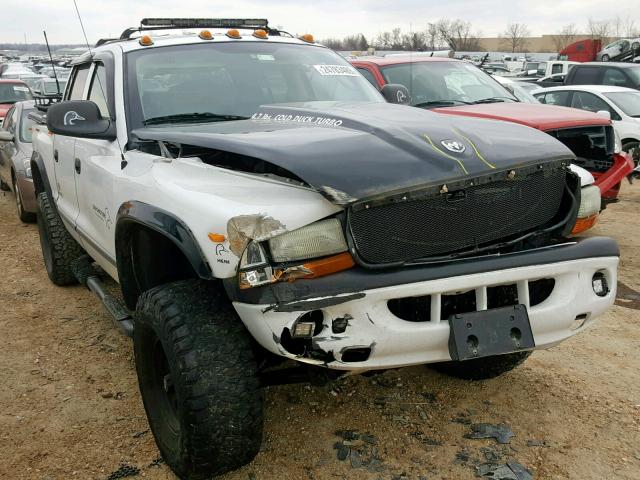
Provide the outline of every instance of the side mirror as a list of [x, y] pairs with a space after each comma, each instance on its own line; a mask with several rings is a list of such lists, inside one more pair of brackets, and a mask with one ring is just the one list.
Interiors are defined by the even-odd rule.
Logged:
[[611, 114], [609, 111], [605, 110], [601, 110], [596, 112], [596, 114], [600, 116], [609, 120], [611, 120]]
[[403, 85], [399, 84], [387, 84], [381, 88], [380, 92], [388, 103], [407, 105], [411, 105], [411, 98], [409, 90]]
[[47, 127], [52, 133], [66, 136], [95, 139], [116, 140], [116, 132], [115, 123], [108, 119], [102, 118], [99, 108], [94, 102], [85, 100], [79, 100], [77, 101], [65, 101], [50, 106], [47, 111]]
[[0, 130], [0, 141], [6, 142], [10, 142], [14, 140], [14, 135], [10, 132], [6, 130]]

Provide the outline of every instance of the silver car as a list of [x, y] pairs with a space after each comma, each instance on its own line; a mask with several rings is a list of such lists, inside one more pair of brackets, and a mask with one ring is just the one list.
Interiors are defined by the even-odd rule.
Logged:
[[596, 55], [596, 61], [602, 61], [604, 62], [609, 61], [613, 58], [626, 52], [631, 50], [636, 51], [640, 50], [640, 37], [635, 39], [621, 39], [607, 45]]
[[19, 218], [24, 222], [35, 222], [37, 207], [30, 165], [32, 150], [31, 138], [33, 121], [27, 117], [34, 110], [34, 101], [17, 102], [8, 112], [0, 130], [0, 188], [5, 191], [12, 190], [14, 194]]

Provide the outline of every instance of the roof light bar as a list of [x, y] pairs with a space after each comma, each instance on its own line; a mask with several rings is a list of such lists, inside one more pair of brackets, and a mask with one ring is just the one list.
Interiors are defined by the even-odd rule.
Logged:
[[145, 18], [141, 21], [141, 25], [145, 27], [164, 27], [187, 28], [268, 28], [268, 19], [227, 19], [205, 18]]

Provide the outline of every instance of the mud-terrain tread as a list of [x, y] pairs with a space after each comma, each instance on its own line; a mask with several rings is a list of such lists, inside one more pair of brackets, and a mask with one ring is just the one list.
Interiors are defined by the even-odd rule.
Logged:
[[[43, 256], [48, 276], [55, 285], [62, 286], [76, 284], [77, 280], [72, 271], [71, 265], [74, 260], [84, 254], [84, 250], [68, 232], [56, 209], [52, 204], [46, 192], [41, 192], [37, 197], [38, 205], [37, 222], [40, 235], [40, 241], [43, 252]], [[51, 263], [47, 264], [45, 249], [50, 249]]]
[[262, 439], [263, 419], [263, 398], [250, 336], [224, 293], [224, 289], [215, 283], [198, 280], [184, 280], [151, 289], [140, 296], [136, 308], [134, 334], [134, 350], [140, 388], [152, 431], [156, 435], [158, 431], [149, 411], [145, 391], [146, 372], [144, 362], [150, 359], [151, 332], [157, 336], [164, 349], [177, 391], [182, 454], [176, 456], [162, 448], [160, 441], [156, 441], [166, 462], [180, 478], [191, 480], [209, 478], [238, 468], [250, 462], [259, 451]]
[[521, 364], [531, 355], [530, 351], [487, 357], [459, 362], [459, 361], [438, 363], [430, 365], [433, 369], [450, 376], [468, 380], [481, 380], [494, 378], [515, 368]]

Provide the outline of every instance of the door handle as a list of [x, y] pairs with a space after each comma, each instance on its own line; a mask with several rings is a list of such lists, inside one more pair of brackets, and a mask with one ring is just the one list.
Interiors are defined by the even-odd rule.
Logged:
[[81, 173], [81, 162], [79, 158], [75, 158], [75, 163], [74, 161], [75, 169], [76, 173], [79, 174]]
[[54, 155], [53, 153], [54, 161], [57, 162], [58, 162], [58, 150], [56, 150], [58, 149], [54, 150]]

